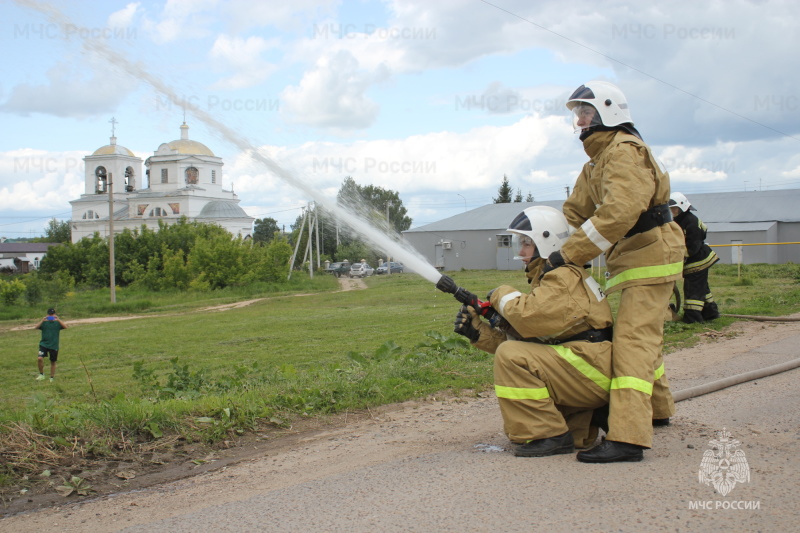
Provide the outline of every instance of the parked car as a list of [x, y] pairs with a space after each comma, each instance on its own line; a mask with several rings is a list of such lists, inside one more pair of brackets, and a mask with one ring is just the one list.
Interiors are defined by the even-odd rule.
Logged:
[[361, 278], [373, 275], [374, 271], [372, 267], [365, 263], [356, 263], [352, 265], [348, 276], [352, 278], [359, 277]]
[[399, 262], [390, 262], [388, 263], [384, 263], [375, 270], [375, 274], [379, 275], [386, 274], [391, 267], [390, 274], [402, 273], [404, 270], [404, 265]]
[[349, 274], [351, 266], [350, 261], [344, 261], [342, 262], [335, 262], [330, 264], [325, 270], [326, 273], [330, 273], [337, 277], [347, 274]]

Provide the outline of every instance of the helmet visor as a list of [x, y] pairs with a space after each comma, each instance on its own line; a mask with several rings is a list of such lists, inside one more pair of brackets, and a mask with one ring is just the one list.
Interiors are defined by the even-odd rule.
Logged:
[[515, 233], [512, 236], [512, 248], [516, 254], [514, 259], [521, 260], [526, 263], [530, 262], [530, 261], [539, 257], [538, 250], [531, 237]]
[[573, 122], [574, 132], [578, 133], [582, 131], [593, 127], [602, 125], [602, 120], [595, 107], [590, 104], [582, 103], [572, 108], [573, 116]]

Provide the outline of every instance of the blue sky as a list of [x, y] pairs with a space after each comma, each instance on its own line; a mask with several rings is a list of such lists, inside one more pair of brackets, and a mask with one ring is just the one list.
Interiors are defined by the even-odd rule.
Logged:
[[[796, 52], [800, 47], [800, 3], [786, 1], [562, 2], [545, 0], [329, 1], [170, 0], [130, 2], [7, 1], [0, 5], [0, 43], [5, 73], [0, 83], [0, 237], [40, 236], [49, 218], [70, 219], [70, 201], [83, 193], [83, 157], [109, 142], [112, 116], [116, 119], [116, 141], [146, 160], [162, 143], [177, 139], [185, 108], [191, 136], [225, 159], [223, 186], [234, 188], [248, 214], [292, 225], [310, 197], [258, 164], [202, 117], [212, 116], [287, 170], [300, 183], [333, 198], [345, 177], [397, 191], [417, 227], [491, 202], [505, 174], [514, 188], [541, 201], [563, 198], [586, 158], [563, 103], [578, 85], [596, 78], [614, 82], [626, 93], [635, 123], [671, 174], [673, 190], [691, 193], [800, 187], [800, 75]], [[97, 46], [110, 50], [170, 88], [174, 101], [126, 70], [96, 54]]]

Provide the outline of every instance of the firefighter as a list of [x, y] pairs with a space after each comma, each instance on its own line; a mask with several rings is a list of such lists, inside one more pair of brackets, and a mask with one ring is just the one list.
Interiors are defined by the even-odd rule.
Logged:
[[474, 346], [495, 355], [494, 366], [495, 387], [507, 437], [516, 445], [514, 455], [525, 457], [540, 457], [573, 452], [575, 447], [586, 448], [595, 442], [599, 430], [591, 423], [593, 410], [607, 404], [609, 395], [612, 345], [611, 340], [612, 313], [604, 294], [585, 268], [572, 265], [542, 275], [545, 259], [549, 253], [559, 250], [568, 235], [569, 227], [563, 213], [551, 207], [536, 206], [527, 208], [514, 219], [507, 230], [513, 235], [513, 244], [525, 266], [530, 293], [524, 294], [509, 286], [501, 286], [490, 292], [490, 304], [508, 324], [503, 328], [495, 328], [485, 321], [469, 306], [464, 305], [456, 316], [455, 331], [469, 338]]
[[701, 323], [719, 318], [719, 312], [708, 284], [708, 269], [719, 260], [718, 256], [705, 242], [707, 227], [692, 211], [696, 210], [690, 203], [686, 196], [679, 192], [675, 192], [670, 195], [669, 203], [673, 218], [683, 230], [685, 236], [686, 256], [683, 269], [684, 287], [684, 311], [683, 322], [688, 323]]
[[663, 341], [664, 310], [668, 305], [674, 282], [682, 276], [684, 248], [682, 230], [672, 219], [668, 204], [670, 189], [668, 174], [661, 169], [633, 123], [626, 98], [619, 88], [609, 82], [593, 81], [579, 87], [569, 98], [566, 106], [574, 113], [574, 125], [589, 159], [578, 177], [573, 191], [562, 208], [573, 232], [561, 250], [550, 255], [545, 269], [556, 269], [565, 265], [581, 265], [604, 253], [608, 270], [605, 288], [607, 293], [621, 291], [616, 322], [607, 438], [598, 446], [578, 454], [578, 461], [596, 463], [643, 460], [643, 450], [652, 446], [654, 415], [662, 424], [675, 410], [660, 358]]

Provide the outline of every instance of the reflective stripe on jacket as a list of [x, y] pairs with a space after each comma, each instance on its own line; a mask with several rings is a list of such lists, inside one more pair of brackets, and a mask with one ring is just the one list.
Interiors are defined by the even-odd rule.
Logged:
[[604, 132], [595, 132], [584, 141], [584, 147], [591, 160], [584, 165], [572, 193], [563, 206], [564, 214], [572, 227], [577, 229], [562, 247], [562, 255], [571, 263], [582, 265], [605, 252], [609, 276], [605, 289], [612, 292], [629, 286], [668, 282], [680, 278], [683, 269], [684, 249], [683, 233], [678, 225], [672, 222], [626, 238], [625, 234], [632, 228], [645, 210], [668, 203], [670, 191], [668, 174], [660, 169], [646, 144], [634, 135], [615, 130]]

